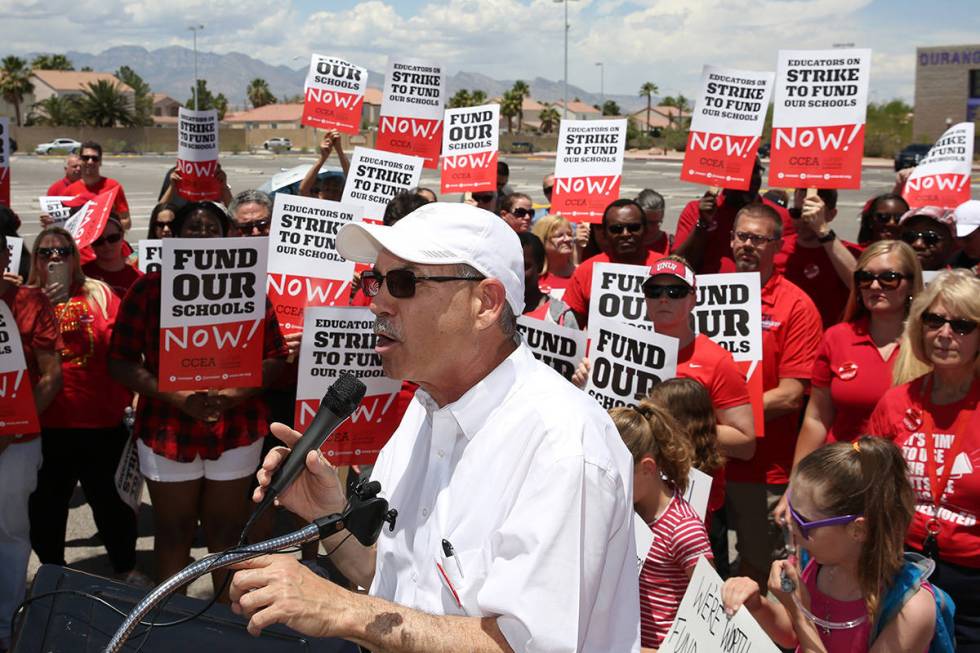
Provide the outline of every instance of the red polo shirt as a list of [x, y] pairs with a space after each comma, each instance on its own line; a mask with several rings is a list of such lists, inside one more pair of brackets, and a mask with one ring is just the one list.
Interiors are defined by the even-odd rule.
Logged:
[[825, 332], [817, 353], [812, 375], [813, 387], [828, 388], [835, 412], [834, 420], [827, 434], [827, 443], [842, 441], [851, 441], [868, 432], [868, 424], [871, 414], [879, 400], [892, 386], [892, 370], [898, 355], [897, 346], [886, 361], [882, 358], [868, 331], [869, 320], [865, 317], [853, 322], [845, 322], [832, 327]]
[[[810, 379], [822, 335], [819, 313], [807, 294], [776, 272], [761, 289], [763, 340], [763, 390], [767, 391], [777, 387], [781, 378]], [[786, 484], [791, 469], [800, 422], [800, 410], [796, 410], [765, 422], [765, 437], [758, 439], [756, 453], [751, 461], [729, 461], [728, 468], [728, 481], [775, 484]]]
[[[824, 328], [828, 328], [840, 322], [849, 296], [849, 288], [839, 277], [828, 254], [823, 246], [811, 248], [800, 246], [797, 235], [785, 237], [782, 250], [775, 257], [776, 271], [806, 292], [813, 301], [820, 313]], [[842, 241], [845, 247], [857, 258], [863, 251], [857, 244]]]
[[[723, 191], [717, 198], [717, 208], [713, 228], [709, 231], [700, 268], [695, 271], [699, 274], [719, 273], [734, 270], [731, 246], [731, 234], [738, 209], [725, 202], [725, 194]], [[674, 250], [684, 243], [694, 229], [699, 217], [698, 205], [700, 200], [693, 200], [685, 206], [680, 215], [673, 243]], [[782, 219], [784, 238], [795, 233], [795, 228], [786, 209], [763, 198], [764, 203], [775, 209]]]
[[[562, 299], [574, 312], [588, 316], [594, 266], [598, 263], [622, 263], [618, 261], [612, 261], [606, 253], [600, 253], [584, 261], [575, 271]], [[660, 253], [648, 250], [643, 265], [649, 266], [662, 257]]]
[[84, 201], [88, 201], [105, 192], [115, 187], [119, 188], [113, 204], [112, 211], [118, 214], [129, 213], [129, 206], [123, 188], [116, 180], [105, 177], [100, 177], [99, 181], [94, 184], [90, 185], [85, 184], [84, 179], [80, 179], [67, 187], [63, 194], [67, 196], [73, 196], [81, 198]]
[[68, 187], [72, 185], [74, 182], [69, 181], [65, 176], [50, 185], [47, 191], [47, 196], [68, 196], [67, 191]]

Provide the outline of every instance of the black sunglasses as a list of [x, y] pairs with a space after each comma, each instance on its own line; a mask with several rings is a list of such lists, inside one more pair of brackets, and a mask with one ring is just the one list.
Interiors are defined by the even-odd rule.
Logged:
[[910, 245], [914, 244], [917, 240], [922, 239], [926, 246], [931, 247], [939, 243], [942, 239], [941, 235], [937, 232], [932, 230], [926, 231], [903, 231], [900, 236], [903, 241]]
[[509, 211], [513, 215], [516, 217], [521, 218], [533, 216], [534, 212], [533, 209], [526, 209], [522, 207], [518, 208], [515, 208]]
[[391, 270], [386, 274], [382, 274], [375, 269], [364, 273], [361, 279], [363, 290], [368, 297], [375, 297], [379, 292], [383, 283], [387, 282], [388, 290], [392, 297], [399, 298], [410, 298], [415, 295], [417, 283], [421, 281], [441, 282], [456, 281], [481, 281], [486, 277], [440, 276], [418, 276], [413, 271], [406, 269], [399, 269]]
[[854, 273], [854, 279], [859, 288], [867, 289], [871, 287], [874, 281], [878, 282], [880, 287], [885, 290], [892, 290], [898, 287], [903, 279], [909, 279], [910, 275], [904, 274], [891, 270], [876, 274], [865, 270], [859, 270]]
[[873, 215], [875, 221], [882, 225], [893, 223], [897, 224], [900, 220], [902, 213], [875, 212]]
[[106, 236], [100, 237], [92, 242], [92, 247], [97, 247], [102, 245], [106, 243], [110, 244], [114, 244], [119, 242], [123, 237], [121, 233], [117, 233]]
[[687, 297], [691, 293], [692, 289], [686, 285], [655, 285], [651, 284], [643, 286], [643, 291], [646, 298], [651, 299], [658, 299], [664, 295], [671, 299], [678, 299]]
[[977, 322], [971, 320], [959, 318], [949, 318], [930, 312], [924, 312], [922, 315], [922, 321], [925, 326], [932, 330], [940, 330], [945, 324], [949, 324], [953, 331], [957, 334], [963, 336], [971, 334], [978, 326]]
[[67, 257], [73, 253], [73, 247], [39, 247], [37, 254], [42, 258], [49, 259], [55, 254], [63, 258]]
[[644, 223], [626, 223], [628, 224], [608, 225], [605, 227], [606, 231], [614, 235], [619, 235], [627, 231], [632, 234], [636, 234], [642, 231], [644, 227]]
[[271, 223], [271, 219], [262, 219], [249, 222], [237, 223], [235, 225], [236, 229], [242, 234], [247, 235], [251, 235], [252, 231], [255, 230], [262, 231], [269, 227]]
[[97, 155], [81, 155], [79, 158], [84, 161], [98, 161], [102, 158], [101, 157]]

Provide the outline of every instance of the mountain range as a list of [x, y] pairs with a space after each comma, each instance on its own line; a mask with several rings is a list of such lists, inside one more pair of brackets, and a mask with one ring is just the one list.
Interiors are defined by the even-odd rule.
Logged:
[[[144, 79], [155, 93], [164, 93], [183, 103], [190, 97], [194, 70], [194, 50], [180, 46], [172, 46], [151, 50], [138, 46], [117, 46], [96, 54], [71, 51], [65, 53], [77, 69], [88, 67], [96, 71], [113, 72], [123, 65], [128, 65]], [[294, 69], [284, 65], [271, 65], [242, 53], [234, 52], [223, 54], [198, 51], [198, 76], [207, 81], [208, 89], [215, 93], [223, 93], [232, 107], [243, 108], [246, 104], [246, 89], [250, 81], [256, 78], [265, 79], [273, 93], [280, 98], [301, 94], [308, 64]], [[460, 71], [447, 77], [447, 91], [450, 96], [460, 89], [482, 90], [491, 98], [500, 96], [513, 86], [514, 80], [497, 80], [482, 74]], [[538, 77], [527, 81], [533, 98], [540, 101], [553, 102], [563, 98], [562, 82]], [[646, 106], [645, 99], [638, 96], [606, 94], [604, 99], [616, 101], [624, 112], [637, 110]], [[568, 95], [570, 100], [577, 98], [591, 105], [599, 105], [603, 96], [569, 84]], [[383, 88], [384, 74], [369, 70], [369, 87]]]

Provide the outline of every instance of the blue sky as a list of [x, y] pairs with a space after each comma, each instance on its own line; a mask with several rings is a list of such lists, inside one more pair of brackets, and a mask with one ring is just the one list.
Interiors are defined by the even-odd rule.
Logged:
[[[503, 79], [562, 78], [562, 5], [549, 0], [371, 0], [362, 1], [266, 0], [167, 0], [0, 0], [0, 54], [71, 49], [98, 52], [112, 45], [142, 45], [151, 48], [177, 44], [190, 46], [186, 25], [202, 21], [207, 27], [198, 42], [201, 50], [244, 52], [270, 63], [296, 66], [312, 52], [337, 55], [381, 71], [389, 53], [443, 62], [451, 73], [461, 70]], [[913, 98], [915, 46], [980, 43], [979, 0], [920, 1], [904, 0], [580, 0], [569, 3], [569, 82], [598, 92], [601, 80], [596, 62], [604, 62], [605, 92], [635, 94], [644, 81], [655, 81], [663, 94], [682, 93], [694, 97], [703, 64], [727, 65], [752, 70], [774, 70], [777, 49], [826, 49], [838, 42], [873, 48], [871, 99]]]

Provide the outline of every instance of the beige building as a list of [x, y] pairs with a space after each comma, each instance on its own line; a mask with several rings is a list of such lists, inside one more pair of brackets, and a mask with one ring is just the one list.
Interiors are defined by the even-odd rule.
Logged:
[[179, 110], [181, 106], [180, 102], [168, 95], [161, 93], [153, 93], [153, 121], [155, 126], [176, 126], [179, 118]]
[[[225, 114], [223, 122], [232, 127], [252, 129], [303, 129], [301, 122], [304, 104], [300, 103], [275, 103], [244, 111]], [[382, 91], [375, 88], [366, 88], [362, 113], [362, 128], [376, 129], [379, 119]]]
[[[916, 63], [913, 136], [915, 141], [931, 143], [937, 139], [949, 125], [965, 121], [976, 122], [980, 115], [980, 44], [973, 45], [928, 47], [916, 48]], [[980, 152], [980, 142], [976, 142], [974, 152]]]
[[73, 71], [33, 70], [30, 80], [35, 87], [30, 101], [34, 103], [41, 102], [52, 96], [67, 97], [80, 97], [89, 86], [104, 80], [116, 87], [121, 93], [127, 97], [130, 107], [134, 106], [134, 92], [132, 88], [122, 82], [110, 73]]

